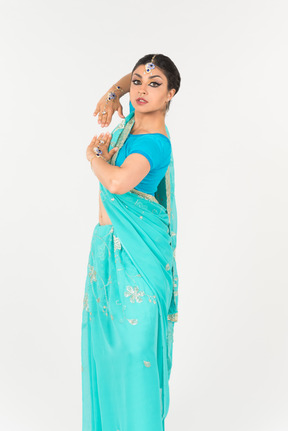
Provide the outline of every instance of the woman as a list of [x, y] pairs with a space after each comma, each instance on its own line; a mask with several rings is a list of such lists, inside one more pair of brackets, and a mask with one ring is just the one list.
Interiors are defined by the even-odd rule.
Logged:
[[165, 116], [172, 98], [180, 88], [180, 73], [168, 56], [150, 54], [140, 59], [133, 68], [132, 73], [122, 78], [98, 104], [99, 120], [103, 125], [108, 125], [115, 109], [123, 116], [118, 98], [130, 89], [130, 112], [112, 133], [93, 137], [85, 155], [100, 183], [100, 201], [99, 222], [94, 229], [89, 257], [83, 307], [81, 344], [83, 431], [163, 431], [169, 405], [169, 380], [171, 371], [174, 322], [178, 321], [178, 279], [175, 257], [177, 230], [177, 217], [174, 190], [174, 165], [170, 136], [165, 123]]

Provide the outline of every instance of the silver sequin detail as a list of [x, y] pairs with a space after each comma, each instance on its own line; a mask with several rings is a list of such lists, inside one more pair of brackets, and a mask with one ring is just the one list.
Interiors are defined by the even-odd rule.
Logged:
[[127, 286], [125, 293], [124, 291], [124, 296], [127, 297], [131, 296], [130, 297], [130, 301], [131, 303], [135, 303], [135, 300], [139, 303], [143, 301], [142, 297], [146, 294], [145, 293], [144, 291], [139, 291], [139, 289], [137, 286], [133, 288], [132, 286]]
[[114, 250], [115, 252], [118, 248], [120, 251], [121, 247], [121, 244], [120, 240], [117, 236], [113, 235], [114, 241]]
[[134, 325], [138, 324], [138, 320], [136, 319], [126, 319], [128, 320], [130, 324]]

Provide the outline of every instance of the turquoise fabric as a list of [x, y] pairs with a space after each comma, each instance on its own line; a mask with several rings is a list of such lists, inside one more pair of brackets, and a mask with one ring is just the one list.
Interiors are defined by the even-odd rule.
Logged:
[[[172, 365], [174, 323], [178, 320], [178, 278], [175, 255], [177, 238], [177, 217], [175, 195], [174, 164], [172, 152], [169, 166], [164, 177], [158, 185], [155, 197], [135, 189], [123, 194], [113, 194], [100, 183], [100, 193], [103, 204], [111, 220], [112, 225], [96, 225], [93, 232], [88, 262], [82, 316], [81, 349], [82, 375], [82, 431], [165, 431], [164, 421], [169, 409], [169, 381]], [[119, 150], [124, 144], [134, 123], [134, 109], [113, 131], [109, 149], [117, 146], [118, 150], [108, 162], [114, 166]]]
[[150, 134], [143, 134], [135, 135], [129, 134], [123, 146], [119, 151], [116, 161], [116, 166], [121, 166], [128, 155], [135, 153], [144, 155], [148, 160], [150, 164], [150, 171], [135, 188], [146, 193], [153, 194], [156, 192], [158, 184], [164, 176], [169, 165], [171, 156], [171, 142], [165, 135], [157, 133]]

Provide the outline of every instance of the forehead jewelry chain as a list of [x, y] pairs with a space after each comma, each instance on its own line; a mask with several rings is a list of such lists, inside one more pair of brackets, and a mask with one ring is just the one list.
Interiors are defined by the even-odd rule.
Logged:
[[144, 74], [146, 73], [150, 73], [150, 71], [152, 75], [152, 70], [155, 69], [156, 66], [155, 65], [153, 62], [156, 56], [156, 54], [154, 55], [153, 56], [151, 60], [152, 61], [145, 64], [145, 68], [146, 72], [144, 70]]

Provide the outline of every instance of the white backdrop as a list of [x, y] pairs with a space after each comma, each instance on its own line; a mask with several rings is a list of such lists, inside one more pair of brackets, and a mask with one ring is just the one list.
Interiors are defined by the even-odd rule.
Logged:
[[[2, 0], [0, 14], [1, 84], [1, 307], [0, 428], [4, 430], [81, 431], [81, 368], [80, 345], [82, 304], [91, 236], [98, 219], [98, 181], [86, 159], [86, 149], [93, 136], [103, 131], [92, 114], [100, 97], [144, 55], [153, 52], [168, 55], [177, 65], [182, 77], [181, 89], [172, 102], [166, 121], [171, 136], [175, 162], [178, 223], [179, 320], [175, 325], [174, 360], [170, 384], [170, 408], [166, 421], [166, 431], [288, 431], [288, 324], [287, 309], [288, 207], [287, 186], [288, 182], [287, 105], [288, 94], [287, 27], [288, 5], [286, 0], [187, 1], [132, 1]], [[125, 116], [129, 112], [127, 95], [122, 99]], [[115, 114], [109, 132], [122, 120]]]

